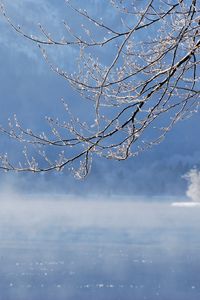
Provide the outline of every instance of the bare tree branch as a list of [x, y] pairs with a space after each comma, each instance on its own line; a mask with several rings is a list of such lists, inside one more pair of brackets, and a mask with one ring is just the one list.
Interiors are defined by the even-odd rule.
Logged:
[[[15, 25], [14, 21], [10, 19], [3, 5], [1, 5], [2, 15], [7, 22], [17, 33], [39, 45], [43, 56], [50, 68], [70, 84], [72, 88], [79, 92], [81, 98], [91, 101], [91, 113], [94, 122], [81, 121], [70, 112], [67, 104], [62, 100], [67, 119], [63, 122], [58, 119], [46, 118], [52, 133], [36, 133], [23, 127], [16, 118], [8, 123], [8, 127], [1, 126], [0, 130], [11, 138], [17, 140], [34, 149], [36, 156], [30, 158], [28, 148], [24, 149], [24, 163], [17, 166], [12, 163], [5, 154], [0, 156], [1, 168], [5, 170], [29, 171], [38, 172], [54, 170], [61, 170], [68, 165], [77, 178], [84, 178], [90, 170], [93, 155], [97, 155], [107, 159], [123, 160], [136, 155], [143, 150], [161, 142], [177, 121], [182, 120], [198, 110], [200, 97], [200, 73], [199, 69], [200, 43], [200, 6], [197, 0], [178, 1], [162, 0], [156, 0], [142, 1], [138, 8], [134, 0], [120, 1], [116, 0], [110, 0], [108, 7], [118, 18], [118, 22], [114, 24], [106, 19], [102, 19], [95, 15], [91, 15], [86, 9], [77, 8], [71, 1], [66, 1], [67, 8], [73, 11], [84, 22], [80, 30], [69, 25], [70, 20], [62, 22], [66, 32], [66, 36], [60, 40], [52, 37], [50, 33], [40, 24], [40, 36], [32, 36], [24, 29]], [[58, 67], [48, 54], [48, 49], [50, 47], [73, 47], [77, 50], [78, 56], [74, 61], [77, 68], [74, 73]], [[50, 161], [47, 151], [55, 147], [55, 159]]]

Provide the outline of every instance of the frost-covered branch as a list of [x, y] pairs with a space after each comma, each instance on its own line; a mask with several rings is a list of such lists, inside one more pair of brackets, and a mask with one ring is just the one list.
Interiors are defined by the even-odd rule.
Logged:
[[[8, 127], [0, 127], [2, 132], [34, 149], [35, 156], [30, 158], [28, 148], [24, 149], [24, 163], [17, 166], [12, 164], [6, 155], [1, 156], [1, 168], [7, 170], [30, 171], [37, 172], [55, 170], [61, 170], [68, 165], [77, 177], [81, 178], [87, 175], [90, 169], [93, 156], [97, 155], [104, 158], [123, 160], [135, 155], [147, 148], [159, 143], [172, 128], [176, 122], [185, 118], [198, 110], [200, 97], [200, 8], [198, 0], [184, 0], [171, 1], [155, 0], [143, 1], [139, 4], [133, 0], [120, 1], [116, 0], [109, 0], [106, 9], [111, 10], [115, 17], [113, 21], [106, 17], [93, 15], [86, 9], [87, 3], [78, 8], [74, 1], [66, 1], [66, 7], [75, 13], [82, 24], [79, 29], [70, 25], [70, 19], [63, 21], [62, 25], [65, 30], [66, 34], [61, 40], [53, 37], [43, 25], [39, 24], [39, 36], [31, 35], [24, 29], [16, 25], [9, 17], [4, 6], [1, 6], [2, 14], [7, 22], [17, 33], [39, 45], [43, 56], [50, 68], [59, 76], [65, 80], [79, 93], [80, 97], [91, 102], [91, 109], [90, 116], [93, 116], [93, 121], [79, 120], [77, 111], [77, 117], [70, 112], [67, 103], [63, 102], [63, 106], [66, 113], [66, 120], [47, 118], [51, 133], [36, 133], [23, 127], [15, 117], [13, 122], [9, 121]], [[52, 60], [48, 52], [49, 47], [63, 47], [76, 49], [77, 56], [74, 60], [75, 71], [64, 70]], [[48, 150], [55, 149], [55, 160], [49, 159]], [[79, 167], [75, 166], [79, 161]]]

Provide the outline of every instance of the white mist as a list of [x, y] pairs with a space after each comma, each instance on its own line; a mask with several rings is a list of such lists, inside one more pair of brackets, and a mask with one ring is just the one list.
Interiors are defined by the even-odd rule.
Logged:
[[200, 202], [200, 171], [199, 171], [195, 168], [193, 169], [192, 169], [184, 176], [187, 180], [189, 184], [187, 189], [186, 194], [193, 202]]

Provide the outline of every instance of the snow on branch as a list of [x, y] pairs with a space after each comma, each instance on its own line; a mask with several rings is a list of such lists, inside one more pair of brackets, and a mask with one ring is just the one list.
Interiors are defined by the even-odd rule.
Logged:
[[[91, 110], [90, 114], [93, 118], [93, 123], [86, 120], [81, 121], [70, 112], [67, 103], [63, 100], [63, 108], [66, 112], [66, 121], [62, 122], [58, 119], [46, 118], [50, 129], [50, 133], [36, 133], [22, 126], [15, 115], [13, 122], [9, 120], [8, 127], [0, 126], [0, 131], [12, 138], [25, 144], [24, 161], [17, 166], [12, 164], [6, 155], [0, 156], [1, 168], [5, 170], [30, 171], [37, 172], [55, 170], [62, 170], [66, 167], [70, 168], [77, 178], [84, 178], [91, 169], [92, 158], [96, 155], [106, 159], [123, 160], [136, 155], [143, 150], [161, 142], [177, 121], [182, 120], [198, 110], [200, 97], [200, 10], [199, 1], [195, 0], [182, 1], [154, 0], [137, 2], [133, 0], [120, 1], [116, 0], [109, 0], [106, 9], [110, 10], [115, 17], [114, 22], [105, 16], [90, 15], [87, 0], [81, 8], [72, 3], [76, 1], [66, 1], [67, 9], [72, 11], [83, 25], [78, 28], [70, 24], [69, 12], [68, 19], [61, 23], [67, 35], [61, 39], [53, 37], [43, 25], [39, 24], [40, 36], [33, 36], [14, 22], [8, 15], [5, 7], [1, 4], [1, 11], [4, 18], [7, 22], [16, 32], [39, 46], [44, 59], [52, 71], [68, 82], [69, 85], [79, 93], [80, 97], [91, 102]], [[76, 69], [72, 74], [70, 70], [64, 70], [53, 62], [48, 54], [49, 47], [63, 47], [76, 49], [77, 57], [73, 58]], [[48, 150], [55, 148], [55, 160], [48, 158]], [[28, 147], [33, 147], [37, 157], [29, 157]]]

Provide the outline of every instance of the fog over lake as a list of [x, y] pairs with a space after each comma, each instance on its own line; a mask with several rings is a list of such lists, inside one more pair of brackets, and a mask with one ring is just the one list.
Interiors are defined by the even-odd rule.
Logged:
[[[25, 170], [33, 161], [32, 156], [36, 156], [43, 170], [43, 149], [48, 156], [47, 165], [63, 160], [58, 145], [68, 146], [68, 138], [78, 149], [64, 147], [66, 156], [78, 153], [80, 143], [92, 140], [90, 144], [103, 152], [97, 155], [93, 152], [93, 161], [90, 174], [86, 179], [77, 181], [68, 170], [71, 164], [61, 172], [22, 173], [0, 172], [0, 300], [200, 300], [200, 143], [199, 134], [200, 114], [196, 113], [182, 122], [178, 122], [171, 132], [173, 114], [179, 119], [185, 117], [178, 105], [180, 100], [182, 108], [197, 112], [194, 100], [199, 94], [199, 5], [200, 1], [160, 1], [161, 7], [157, 7], [159, 1], [149, 1], [150, 16], [145, 19], [141, 14], [148, 1], [97, 0], [93, 1], [19, 0], [2, 0], [7, 17], [0, 16], [1, 33], [0, 62], [1, 98], [0, 135], [1, 139], [0, 152], [4, 167], [20, 166], [19, 162], [25, 163]], [[108, 144], [116, 151], [115, 145], [127, 132], [128, 136], [124, 140], [125, 148], [119, 146], [119, 154], [123, 153], [129, 141], [134, 142], [133, 150], [137, 152], [140, 133], [144, 132], [142, 149], [146, 143], [151, 148], [150, 138], [158, 142], [156, 132], [166, 137], [161, 144], [122, 162], [103, 158]], [[138, 21], [134, 11], [121, 18], [119, 10], [113, 10], [114, 2], [121, 7], [139, 8]], [[25, 144], [19, 142], [27, 137], [38, 133], [39, 154], [33, 138], [33, 147], [24, 148]], [[23, 37], [23, 33], [45, 39], [52, 45], [41, 44], [41, 49], [28, 38]], [[76, 42], [70, 47], [53, 44], [49, 37], [58, 41], [76, 41], [75, 33], [78, 38], [80, 49], [76, 48]], [[85, 47], [79, 40], [79, 36], [91, 42], [99, 38], [105, 46]], [[66, 6], [66, 2], [84, 10], [79, 12]], [[73, 139], [80, 126], [81, 139], [78, 133], [77, 144]], [[171, 115], [168, 104], [170, 99], [175, 112]], [[170, 13], [165, 23], [165, 7]], [[107, 37], [114, 42], [110, 45], [105, 41]], [[103, 112], [99, 126], [97, 116]], [[46, 137], [52, 141], [47, 149]], [[130, 60], [125, 60], [126, 53], [130, 54]], [[84, 84], [82, 89], [78, 83], [81, 79]], [[67, 85], [67, 76], [73, 76]], [[154, 27], [143, 26], [150, 22]], [[82, 151], [90, 146], [87, 142]], [[89, 15], [99, 23], [90, 20]], [[63, 99], [69, 108], [63, 106]], [[131, 44], [127, 40], [132, 36]], [[185, 101], [185, 92], [189, 98]], [[193, 92], [187, 91], [192, 86]], [[84, 101], [88, 98], [95, 101]], [[156, 46], [158, 41], [162, 47]], [[87, 64], [91, 72], [87, 72]], [[190, 100], [191, 106], [186, 104]], [[163, 27], [158, 28], [161, 22]]]
[[47, 196], [38, 196], [30, 197], [9, 195], [2, 195], [0, 203], [0, 257], [1, 261], [0, 278], [0, 300], [5, 300], [77, 299], [123, 299], [162, 299], [171, 300], [198, 299], [200, 292], [200, 282], [198, 276], [200, 269], [200, 223], [199, 219], [200, 207], [180, 207], [172, 206], [172, 201], [145, 202], [132, 201], [128, 198], [104, 199], [79, 199], [71, 197]]

